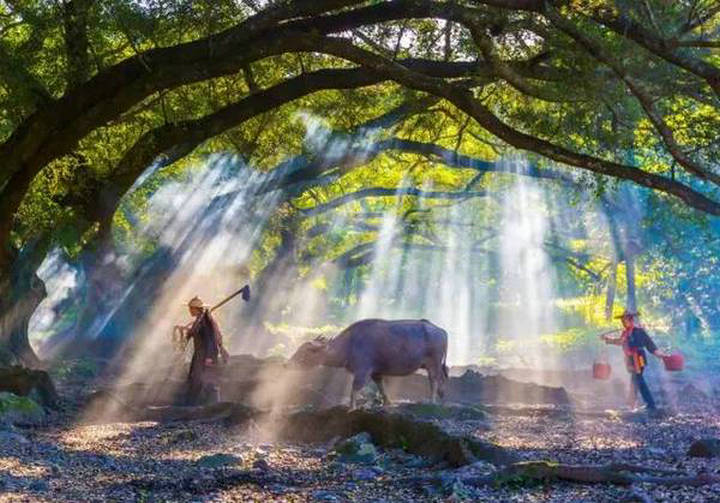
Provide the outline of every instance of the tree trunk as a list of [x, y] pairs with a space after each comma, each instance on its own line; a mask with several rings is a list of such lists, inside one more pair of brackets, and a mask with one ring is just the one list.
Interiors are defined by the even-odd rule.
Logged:
[[51, 239], [46, 234], [42, 236], [27, 244], [19, 251], [8, 248], [11, 259], [9, 266], [0, 270], [0, 338], [0, 346], [4, 346], [21, 363], [29, 367], [36, 367], [40, 365], [40, 361], [29, 342], [28, 331], [29, 321], [39, 304], [46, 296], [45, 284], [37, 275], [37, 271], [47, 254]]
[[607, 289], [605, 305], [605, 320], [611, 320], [613, 312], [613, 308], [614, 304], [617, 287], [617, 277], [618, 263], [616, 259], [613, 259]]
[[633, 254], [626, 254], [626, 270], [627, 292], [626, 309], [632, 312], [636, 312], [637, 308], [635, 277], [635, 258]]
[[22, 273], [17, 277], [4, 278], [0, 282], [2, 294], [0, 298], [0, 344], [4, 345], [21, 364], [30, 367], [39, 367], [40, 361], [29, 342], [28, 331], [29, 321], [37, 307], [46, 295], [44, 284], [34, 271], [25, 277]]

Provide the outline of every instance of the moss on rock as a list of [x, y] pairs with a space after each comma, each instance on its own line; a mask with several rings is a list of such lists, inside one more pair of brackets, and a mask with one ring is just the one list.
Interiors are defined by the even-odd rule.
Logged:
[[36, 397], [41, 404], [46, 407], [57, 407], [59, 399], [54, 386], [47, 372], [41, 370], [31, 369], [19, 366], [13, 366], [9, 367], [0, 367], [0, 392], [9, 392], [19, 396], [31, 396]]
[[470, 420], [474, 420], [481, 421], [487, 419], [487, 415], [480, 407], [447, 406], [438, 404], [426, 403], [409, 403], [396, 406], [397, 411], [401, 413], [406, 413], [420, 418], [439, 419], [449, 419], [461, 421]]
[[30, 398], [26, 397], [22, 397], [8, 392], [0, 392], [0, 423], [29, 425], [41, 423], [45, 418], [45, 413], [43, 408], [36, 402]]

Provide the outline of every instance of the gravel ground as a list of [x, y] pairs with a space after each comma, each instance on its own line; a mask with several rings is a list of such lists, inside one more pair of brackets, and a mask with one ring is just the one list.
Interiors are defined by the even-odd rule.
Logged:
[[[218, 424], [164, 425], [144, 422], [42, 428], [0, 433], [0, 501], [94, 502], [191, 501], [452, 501], [466, 499], [476, 501], [559, 502], [627, 502], [631, 489], [608, 485], [551, 484], [532, 487], [489, 488], [474, 489], [453, 481], [456, 474], [472, 472], [487, 473], [493, 468], [483, 463], [453, 471], [444, 466], [428, 466], [423, 459], [400, 451], [382, 451], [373, 465], [342, 464], [328, 456], [330, 445], [298, 445], [269, 442], [255, 430], [236, 431]], [[692, 440], [707, 436], [720, 437], [720, 417], [713, 414], [676, 415], [659, 420], [596, 418], [572, 420], [541, 416], [497, 416], [488, 421], [455, 421], [444, 424], [447, 428], [489, 440], [518, 451], [525, 459], [548, 459], [569, 463], [605, 463], [617, 461], [681, 470], [691, 475], [701, 472], [720, 473], [720, 459], [689, 458], [685, 454]], [[635, 488], [656, 502], [720, 502], [720, 485], [697, 488], [664, 488], [642, 485]], [[406, 480], [434, 474], [446, 481], [445, 487]]]
[[[431, 465], [425, 459], [397, 450], [380, 450], [374, 464], [342, 463], [333, 456], [332, 443], [318, 445], [278, 443], [255, 425], [241, 429], [227, 427], [219, 423], [166, 424], [148, 423], [76, 424], [72, 407], [63, 415], [55, 416], [48, 426], [0, 431], [0, 502], [271, 502], [338, 501], [383, 502], [465, 501], [494, 502], [720, 502], [720, 484], [698, 488], [639, 485], [630, 488], [606, 484], [584, 485], [565, 483], [473, 488], [461, 483], [463, 476], [488, 474], [495, 468], [482, 462], [455, 470], [443, 465]], [[620, 414], [574, 415], [554, 414], [552, 408], [528, 407], [510, 412], [508, 408], [493, 409], [486, 420], [442, 420], [443, 427], [452, 432], [488, 440], [519, 453], [523, 459], [583, 464], [627, 463], [677, 470], [691, 476], [704, 472], [720, 476], [720, 459], [689, 458], [686, 453], [692, 441], [704, 437], [720, 437], [720, 417], [716, 403], [692, 401], [695, 407], [655, 420], [642, 413], [629, 417]], [[77, 383], [76, 387], [62, 390], [67, 402], [81, 404], [85, 384]], [[422, 481], [430, 477], [442, 483]]]

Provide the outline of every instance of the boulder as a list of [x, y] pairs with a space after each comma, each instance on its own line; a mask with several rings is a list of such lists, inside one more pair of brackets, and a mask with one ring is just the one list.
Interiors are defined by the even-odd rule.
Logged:
[[56, 407], [58, 404], [58, 396], [54, 386], [47, 372], [40, 370], [30, 369], [19, 366], [12, 366], [10, 367], [0, 367], [0, 392], [9, 392], [21, 397], [30, 397], [37, 400], [42, 405], [48, 407]]
[[377, 450], [372, 442], [372, 438], [368, 432], [362, 432], [338, 443], [334, 448], [334, 452], [337, 456], [338, 461], [345, 463], [374, 464], [377, 459]]
[[41, 424], [45, 418], [45, 412], [42, 407], [29, 397], [20, 396], [7, 392], [0, 392], [0, 423], [15, 425], [34, 425]]
[[461, 466], [481, 460], [486, 460], [494, 464], [503, 465], [515, 461], [515, 454], [493, 444], [479, 439], [464, 437], [446, 432], [435, 422], [418, 418], [414, 416], [385, 411], [359, 410], [348, 412], [345, 408], [338, 407], [331, 409], [297, 412], [286, 417], [277, 425], [278, 437], [296, 441], [315, 442], [326, 441], [334, 436], [349, 437], [361, 432], [369, 434], [374, 445], [391, 448], [400, 448], [407, 452], [425, 457], [435, 462], [445, 461], [452, 466]]

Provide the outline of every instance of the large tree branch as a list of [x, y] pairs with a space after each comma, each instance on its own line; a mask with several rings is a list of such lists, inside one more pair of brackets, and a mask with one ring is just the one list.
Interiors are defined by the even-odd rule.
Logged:
[[359, 0], [299, 0], [279, 7], [269, 9], [224, 32], [201, 39], [164, 48], [150, 50], [112, 66], [43, 108], [28, 118], [0, 148], [0, 156], [3, 160], [0, 176], [0, 190], [4, 189], [10, 177], [18, 171], [28, 169], [35, 172], [52, 160], [68, 152], [86, 134], [127, 110], [144, 98], [157, 91], [235, 72], [251, 61], [293, 50], [293, 40], [305, 25], [282, 24], [282, 20], [328, 12], [347, 5], [358, 4]]
[[[630, 39], [650, 52], [669, 62], [687, 71], [704, 79], [720, 97], [720, 68], [697, 57], [687, 51], [677, 48], [676, 41], [663, 38], [632, 19], [621, 14], [616, 16], [603, 2], [596, 4], [589, 3], [590, 12], [582, 11], [586, 16], [607, 27], [623, 38]], [[533, 12], [543, 12], [545, 5], [556, 6], [562, 6], [565, 2], [558, 0], [533, 0], [512, 2], [476, 0], [477, 3]], [[714, 8], [709, 10], [706, 16], [702, 16], [688, 22], [680, 31], [685, 32], [694, 29], [711, 19], [718, 14], [718, 9]]]
[[303, 156], [286, 161], [275, 169], [272, 175], [257, 192], [283, 189], [292, 193], [298, 193], [326, 173], [333, 171], [332, 180], [358, 166], [366, 164], [381, 154], [392, 151], [418, 154], [426, 157], [432, 161], [448, 167], [471, 169], [482, 173], [497, 172], [537, 178], [552, 179], [574, 184], [572, 177], [552, 169], [539, 169], [535, 163], [522, 163], [518, 165], [512, 163], [492, 162], [461, 154], [455, 151], [436, 144], [398, 138], [389, 138], [371, 143], [364, 143], [358, 146], [349, 145], [345, 150], [337, 152], [332, 158], [307, 159]]
[[344, 58], [385, 74], [397, 82], [410, 88], [427, 92], [446, 99], [472, 117], [487, 130], [509, 144], [521, 149], [535, 152], [553, 160], [600, 174], [633, 181], [641, 185], [676, 196], [691, 206], [714, 215], [720, 215], [720, 204], [688, 186], [674, 180], [630, 166], [585, 154], [574, 152], [564, 147], [519, 131], [504, 123], [485, 106], [475, 98], [472, 92], [448, 82], [432, 78], [410, 70], [355, 46], [341, 38], [324, 38], [323, 51]]
[[[357, 4], [358, 0], [325, 0], [321, 2], [303, 0], [260, 13], [235, 27], [213, 36], [171, 47], [150, 50], [111, 67], [35, 113], [22, 123], [8, 140], [0, 146], [0, 197], [0, 267], [5, 267], [13, 218], [35, 175], [48, 163], [72, 150], [85, 135], [127, 110], [152, 93], [190, 83], [232, 73], [259, 59], [294, 51], [318, 51], [309, 40], [316, 40], [316, 36], [351, 29], [362, 25], [403, 18], [442, 17], [464, 19], [483, 17], [483, 13], [452, 4], [421, 0], [398, 0], [331, 15], [316, 16], [344, 6]], [[308, 15], [316, 15], [309, 19], [285, 20]]]
[[[602, 483], [626, 486], [643, 483], [670, 486], [690, 486], [697, 487], [720, 483], [720, 477], [703, 472], [696, 475], [685, 475], [672, 470], [620, 463], [613, 463], [605, 465], [572, 465], [553, 463], [546, 461], [523, 461], [510, 464], [491, 474], [485, 475], [466, 477], [462, 479], [463, 483], [476, 486], [495, 485], [514, 480], [534, 480], [546, 483], [554, 481], [565, 481], [586, 484]], [[422, 480], [426, 483], [433, 481], [433, 477], [429, 477]], [[417, 483], [418, 479], [414, 477], [413, 481]]]
[[621, 37], [630, 39], [650, 52], [671, 63], [687, 71], [704, 79], [719, 97], [720, 95], [720, 68], [695, 56], [689, 51], [677, 48], [672, 40], [662, 38], [629, 17], [621, 15], [616, 16], [601, 8], [596, 8], [587, 15], [595, 21], [609, 28]]
[[[86, 212], [102, 223], [107, 224], [115, 211], [121, 197], [149, 165], [156, 161], [166, 165], [176, 161], [188, 154], [204, 141], [244, 122], [251, 118], [299, 98], [325, 89], [345, 89], [361, 87], [378, 83], [385, 79], [381, 76], [362, 68], [329, 69], [303, 74], [251, 95], [202, 118], [163, 126], [145, 133], [125, 154], [102, 190], [102, 195], [98, 201], [91, 200]], [[471, 72], [479, 76], [487, 72], [485, 68], [473, 62], [439, 63], [427, 60], [406, 60], [401, 63], [432, 75], [450, 78], [462, 76]], [[296, 161], [281, 164], [275, 171], [276, 177], [266, 183], [267, 189], [272, 190], [312, 178], [323, 170], [315, 163], [302, 165], [305, 169], [299, 168]], [[364, 128], [383, 128], [406, 115], [408, 110], [393, 110], [390, 114], [363, 125]], [[425, 103], [422, 107], [427, 108], [430, 103]]]
[[[344, 269], [350, 269], [371, 263], [376, 258], [375, 248], [376, 244], [375, 240], [357, 245], [338, 256], [332, 259], [332, 263]], [[447, 252], [454, 249], [445, 245], [426, 243], [419, 243], [404, 239], [404, 233], [399, 233], [391, 239], [390, 246], [397, 247], [407, 250], [415, 250], [437, 252]], [[463, 253], [487, 255], [493, 254], [494, 252], [480, 245], [474, 245], [462, 250]]]
[[720, 176], [710, 169], [706, 169], [694, 162], [683, 150], [676, 140], [673, 131], [667, 124], [662, 116], [656, 109], [652, 97], [643, 89], [642, 85], [634, 79], [618, 60], [611, 55], [601, 44], [592, 39], [571, 22], [563, 17], [552, 7], [548, 7], [545, 11], [545, 15], [550, 19], [553, 24], [572, 38], [596, 59], [611, 68], [619, 78], [636, 98], [641, 105], [647, 116], [663, 140], [673, 158], [689, 172], [704, 180], [708, 180], [715, 184], [720, 186]]
[[485, 28], [476, 24], [471, 24], [469, 28], [475, 44], [483, 55], [483, 59], [490, 64], [495, 74], [504, 80], [511, 86], [521, 93], [526, 95], [543, 101], [560, 103], [580, 100], [574, 95], [566, 90], [559, 92], [553, 89], [548, 90], [538, 86], [531, 82], [512, 68], [512, 66], [503, 61], [496, 53], [494, 44], [489, 34], [485, 32]]
[[485, 191], [454, 191], [450, 192], [442, 191], [425, 191], [420, 189], [409, 187], [383, 188], [385, 187], [369, 187], [352, 192], [333, 199], [327, 202], [309, 208], [299, 209], [304, 216], [314, 216], [328, 211], [357, 200], [372, 197], [398, 197], [409, 196], [427, 199], [452, 200], [465, 200], [480, 197], [484, 197], [489, 194]]

